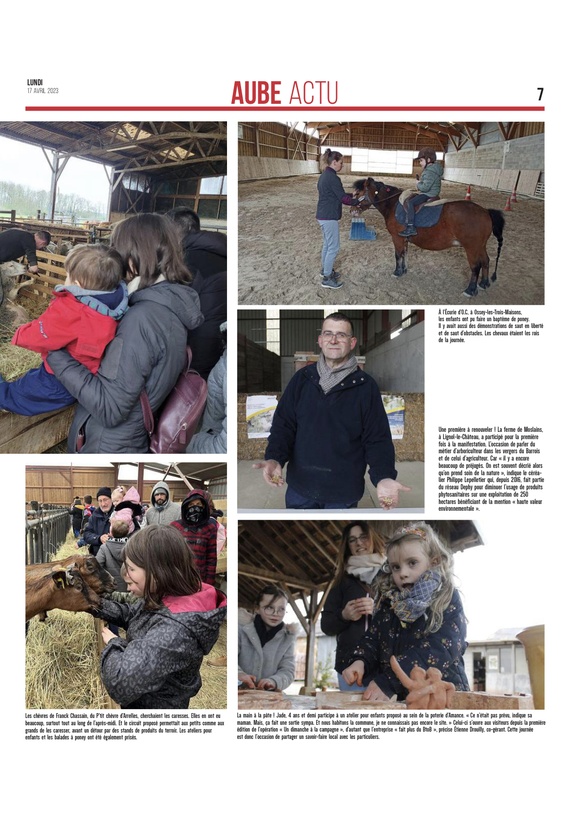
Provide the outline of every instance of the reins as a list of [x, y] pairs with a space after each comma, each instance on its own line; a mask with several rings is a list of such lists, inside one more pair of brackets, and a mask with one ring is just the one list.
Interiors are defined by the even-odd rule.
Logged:
[[378, 192], [375, 192], [375, 197], [371, 202], [368, 197], [368, 203], [371, 205], [376, 206], [381, 203], [392, 199], [398, 196], [404, 192], [401, 190], [396, 190], [394, 194], [392, 194], [388, 197], [382, 198], [383, 199], [376, 198]]

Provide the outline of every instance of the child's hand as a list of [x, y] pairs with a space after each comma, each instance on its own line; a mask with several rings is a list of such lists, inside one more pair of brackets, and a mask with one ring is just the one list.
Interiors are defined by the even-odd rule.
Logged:
[[440, 709], [451, 708], [451, 698], [455, 688], [452, 683], [443, 681], [441, 672], [435, 667], [429, 667], [427, 671], [417, 666], [412, 669], [408, 677], [393, 655], [390, 659], [391, 667], [394, 673], [409, 692], [406, 698], [406, 706], [410, 709]]
[[343, 670], [342, 675], [343, 678], [347, 684], [351, 685], [355, 683], [360, 686], [362, 686], [364, 671], [364, 665], [363, 661], [357, 660], [350, 665], [350, 666]]
[[105, 625], [101, 630], [101, 635], [103, 641], [106, 645], [114, 638], [118, 636], [113, 632]]
[[258, 682], [257, 687], [258, 690], [276, 690], [276, 685], [272, 680], [268, 679], [263, 679]]
[[375, 682], [371, 681], [366, 689], [363, 694], [363, 700], [376, 702], [381, 701], [390, 701], [390, 700]]
[[251, 689], [256, 689], [256, 677], [245, 673], [238, 673], [238, 678], [242, 683], [244, 688]]

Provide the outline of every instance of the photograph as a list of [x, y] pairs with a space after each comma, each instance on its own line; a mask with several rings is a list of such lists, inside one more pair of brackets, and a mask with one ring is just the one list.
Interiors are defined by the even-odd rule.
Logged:
[[238, 509], [320, 510], [357, 508], [391, 512], [423, 511], [424, 500], [424, 310], [332, 308], [238, 310]]
[[465, 520], [407, 520], [247, 520], [240, 527], [238, 561], [238, 709], [303, 710], [441, 709], [490, 711], [544, 709], [544, 604], [524, 581], [533, 558], [523, 541], [502, 524]]
[[94, 466], [52, 462], [26, 467], [26, 641], [26, 710], [101, 710], [222, 709], [227, 706], [227, 622], [227, 469], [224, 463], [152, 462], [114, 463], [102, 459]]
[[241, 122], [238, 128], [238, 171], [239, 303], [245, 305], [282, 304], [324, 304], [334, 294], [334, 303], [395, 305], [462, 304], [471, 299], [478, 305], [544, 305], [544, 122], [304, 122]]
[[226, 452], [227, 210], [227, 126], [225, 122], [71, 122], [0, 123], [0, 353], [0, 453], [41, 453], [61, 450], [73, 453]]

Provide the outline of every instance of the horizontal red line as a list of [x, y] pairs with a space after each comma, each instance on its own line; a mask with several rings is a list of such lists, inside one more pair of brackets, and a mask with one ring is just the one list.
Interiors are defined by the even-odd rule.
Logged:
[[431, 112], [440, 111], [444, 112], [457, 111], [472, 112], [479, 111], [506, 112], [521, 111], [527, 112], [545, 111], [544, 105], [534, 106], [418, 106], [414, 107], [400, 106], [353, 106], [349, 107], [331, 106], [289, 106], [285, 105], [277, 106], [252, 105], [248, 106], [140, 106], [89, 106], [26, 106], [25, 111], [64, 112], [87, 111], [92, 112], [150, 112], [185, 112], [189, 111], [202, 112], [208, 111], [229, 112], [264, 112], [271, 111], [298, 112], [302, 111], [315, 112], [401, 112], [416, 111]]

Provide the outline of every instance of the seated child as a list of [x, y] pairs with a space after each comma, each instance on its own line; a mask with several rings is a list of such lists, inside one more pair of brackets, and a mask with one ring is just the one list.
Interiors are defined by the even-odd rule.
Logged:
[[253, 615], [246, 611], [240, 610], [240, 620], [238, 628], [238, 678], [243, 689], [274, 690], [284, 690], [294, 681], [296, 627], [283, 624], [287, 603], [286, 593], [277, 585], [268, 585], [262, 589], [257, 598]]
[[398, 234], [405, 237], [413, 236], [417, 234], [415, 226], [415, 217], [416, 207], [439, 196], [443, 171], [441, 164], [437, 161], [436, 152], [433, 148], [425, 147], [418, 153], [418, 160], [423, 170], [416, 187], [419, 193], [411, 196], [405, 203], [407, 226]]
[[396, 695], [398, 700], [405, 700], [407, 691], [391, 666], [390, 659], [393, 655], [408, 677], [416, 666], [424, 670], [434, 667], [440, 671], [443, 680], [452, 683], [457, 690], [470, 690], [462, 659], [466, 648], [466, 621], [459, 593], [453, 583], [453, 556], [429, 525], [420, 522], [397, 531], [387, 544], [384, 575], [379, 584], [379, 604], [371, 625], [352, 654], [349, 666], [343, 670], [343, 678], [348, 683], [368, 684], [362, 700], [385, 701]]
[[72, 404], [76, 401], [53, 374], [47, 361], [48, 351], [66, 348], [73, 358], [85, 365], [93, 373], [97, 373], [105, 349], [115, 335], [117, 324], [128, 308], [128, 297], [126, 285], [123, 281], [124, 267], [119, 253], [103, 244], [85, 244], [72, 248], [65, 261], [67, 276], [65, 284], [56, 286], [53, 298], [45, 312], [38, 318], [18, 328], [12, 340], [12, 344], [41, 353], [43, 360], [42, 365], [29, 371], [17, 380], [8, 383], [0, 377], [0, 409], [27, 416], [54, 411]]

